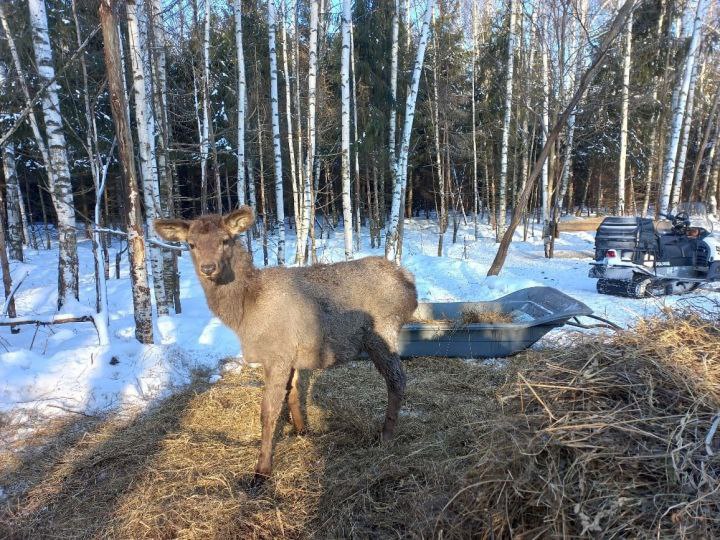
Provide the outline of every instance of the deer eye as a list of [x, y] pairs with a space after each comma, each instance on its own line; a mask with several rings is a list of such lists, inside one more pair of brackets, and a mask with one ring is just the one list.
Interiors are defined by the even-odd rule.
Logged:
[[195, 248], [195, 244], [191, 243], [188, 243], [188, 246], [191, 250]]
[[229, 238], [225, 238], [224, 240], [223, 238], [222, 244], [225, 246], [227, 246], [231, 244], [231, 239]]

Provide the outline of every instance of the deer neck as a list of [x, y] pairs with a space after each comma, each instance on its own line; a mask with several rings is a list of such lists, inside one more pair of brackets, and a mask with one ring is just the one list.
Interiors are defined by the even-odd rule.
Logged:
[[206, 297], [208, 305], [212, 312], [222, 320], [224, 324], [234, 330], [238, 332], [243, 319], [246, 301], [255, 283], [255, 275], [257, 271], [253, 264], [251, 255], [236, 246], [231, 257], [231, 262], [225, 275], [216, 282], [200, 278]]

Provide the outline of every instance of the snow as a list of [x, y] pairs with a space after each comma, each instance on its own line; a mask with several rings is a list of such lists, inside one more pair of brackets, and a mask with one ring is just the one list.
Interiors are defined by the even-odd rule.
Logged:
[[[111, 336], [110, 345], [100, 348], [96, 331], [90, 322], [60, 324], [47, 327], [23, 326], [18, 334], [11, 334], [9, 327], [0, 327], [0, 413], [31, 417], [75, 411], [95, 414], [118, 408], [140, 409], [187, 384], [198, 373], [215, 383], [226, 372], [242, 368], [241, 346], [236, 336], [210, 313], [187, 253], [179, 258], [182, 314], [155, 318], [155, 345], [140, 345], [134, 338], [134, 323], [127, 264], [124, 258], [121, 277], [107, 281]], [[485, 277], [497, 249], [493, 231], [483, 223], [479, 240], [473, 240], [472, 223], [460, 226], [457, 243], [452, 244], [452, 222], [446, 234], [444, 256], [437, 257], [437, 227], [434, 221], [421, 218], [406, 222], [402, 263], [415, 274], [420, 301], [490, 300], [529, 286], [550, 285], [589, 305], [596, 314], [626, 326], [669, 305], [690, 301], [690, 296], [639, 300], [597, 295], [594, 280], [587, 276], [594, 245], [593, 232], [563, 233], [556, 243], [556, 259], [545, 259], [539, 226], [530, 226], [527, 241], [522, 241], [522, 229], [517, 232], [501, 275]], [[11, 263], [14, 279], [27, 275], [15, 295], [18, 317], [50, 318], [56, 305], [57, 252], [27, 250], [27, 263]], [[79, 241], [81, 302], [66, 306], [62, 314], [79, 316], [93, 313], [95, 289], [90, 241]], [[317, 241], [320, 263], [344, 260], [342, 227], [338, 227], [328, 240]], [[383, 249], [370, 249], [366, 230], [358, 256], [383, 255]], [[549, 333], [537, 346], [562, 343], [564, 329]], [[702, 291], [702, 298], [720, 302], [720, 288]], [[262, 266], [261, 242], [255, 242], [255, 263]], [[293, 255], [295, 238], [288, 234], [286, 252]], [[112, 246], [109, 258], [113, 262], [117, 246]], [[495, 366], [503, 363], [485, 360], [483, 365]]]

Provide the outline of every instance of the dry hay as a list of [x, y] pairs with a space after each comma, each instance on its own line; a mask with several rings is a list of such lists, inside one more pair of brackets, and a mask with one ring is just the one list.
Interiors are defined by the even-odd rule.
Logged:
[[693, 316], [668, 316], [612, 338], [579, 338], [574, 347], [519, 355], [503, 370], [458, 360], [419, 359], [406, 362], [409, 388], [394, 441], [382, 447], [376, 442], [387, 398], [384, 383], [367, 361], [304, 376], [310, 435], [297, 437], [284, 422], [278, 432], [273, 477], [257, 492], [250, 491], [249, 483], [259, 447], [262, 376], [260, 370], [244, 369], [210, 386], [203, 378], [146, 414], [132, 418], [80, 419], [49, 427], [43, 440], [21, 452], [0, 452], [0, 485], [6, 496], [0, 507], [0, 537], [188, 538], [501, 537], [595, 536], [600, 537], [720, 537], [719, 435], [709, 444], [714, 456], [707, 453], [704, 439], [720, 407], [719, 332], [715, 323]]
[[413, 317], [410, 322], [424, 324], [450, 324], [459, 328], [467, 325], [480, 323], [485, 324], [510, 323], [515, 322], [512, 315], [497, 311], [483, 310], [475, 308], [465, 308], [461, 311], [459, 319], [453, 319], [445, 317], [434, 319], [427, 319], [419, 317]]
[[720, 413], [720, 329], [716, 312], [710, 319], [686, 312], [643, 322], [633, 331], [626, 331], [609, 340], [586, 340], [571, 348], [531, 355], [535, 361], [500, 392], [504, 411], [484, 437], [476, 441], [474, 467], [465, 480], [466, 486], [455, 495], [437, 521], [446, 536], [465, 536], [468, 531], [483, 531], [482, 537], [503, 537], [521, 533], [526, 538], [580, 536], [628, 538], [671, 537], [696, 538], [720, 538], [720, 432], [713, 435]]
[[468, 308], [462, 310], [460, 318], [461, 324], [465, 325], [477, 323], [493, 324], [500, 323], [511, 323], [515, 321], [512, 315], [496, 311], [492, 311]]
[[463, 456], [474, 437], [472, 424], [494, 413], [493, 391], [505, 381], [506, 371], [445, 359], [418, 359], [404, 363], [408, 374], [407, 400], [403, 406], [395, 440], [381, 447], [378, 441], [387, 398], [385, 384], [370, 362], [362, 361], [337, 368], [305, 374], [309, 436], [294, 436], [288, 423], [277, 436], [273, 477], [257, 493], [248, 487], [259, 449], [260, 428], [259, 409], [263, 387], [261, 370], [247, 369], [226, 376], [214, 386], [198, 380], [191, 388], [164, 401], [150, 413], [131, 419], [82, 419], [72, 426], [58, 426], [52, 440], [0, 466], [0, 486], [11, 496], [0, 509], [0, 536], [24, 537], [163, 538], [220, 538], [393, 537], [400, 531], [427, 531], [452, 492], [459, 490], [466, 467]]

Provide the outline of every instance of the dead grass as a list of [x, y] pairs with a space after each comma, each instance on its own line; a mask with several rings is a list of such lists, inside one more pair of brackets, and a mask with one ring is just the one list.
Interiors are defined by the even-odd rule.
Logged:
[[445, 317], [434, 319], [425, 319], [417, 317], [413, 317], [410, 322], [424, 324], [451, 324], [457, 327], [461, 327], [466, 325], [480, 323], [488, 324], [505, 323], [511, 323], [515, 321], [512, 315], [496, 311], [482, 310], [478, 309], [466, 308], [462, 310], [458, 319], [453, 319]]
[[562, 350], [537, 352], [515, 357], [505, 370], [449, 359], [419, 359], [406, 362], [409, 385], [395, 441], [380, 447], [377, 439], [386, 400], [384, 382], [367, 361], [307, 375], [304, 380], [310, 435], [294, 437], [286, 423], [277, 437], [274, 477], [256, 493], [248, 489], [259, 445], [259, 403], [262, 392], [262, 372], [248, 368], [211, 386], [199, 379], [189, 389], [162, 402], [152, 412], [132, 418], [78, 418], [50, 426], [23, 450], [0, 452], [0, 485], [7, 496], [0, 507], [0, 538], [271, 538], [510, 537], [596, 536], [601, 537], [719, 537], [720, 531], [719, 435], [709, 442], [710, 456], [704, 440], [720, 407], [720, 333], [715, 322], [696, 316], [669, 315], [611, 339], [588, 338]]

